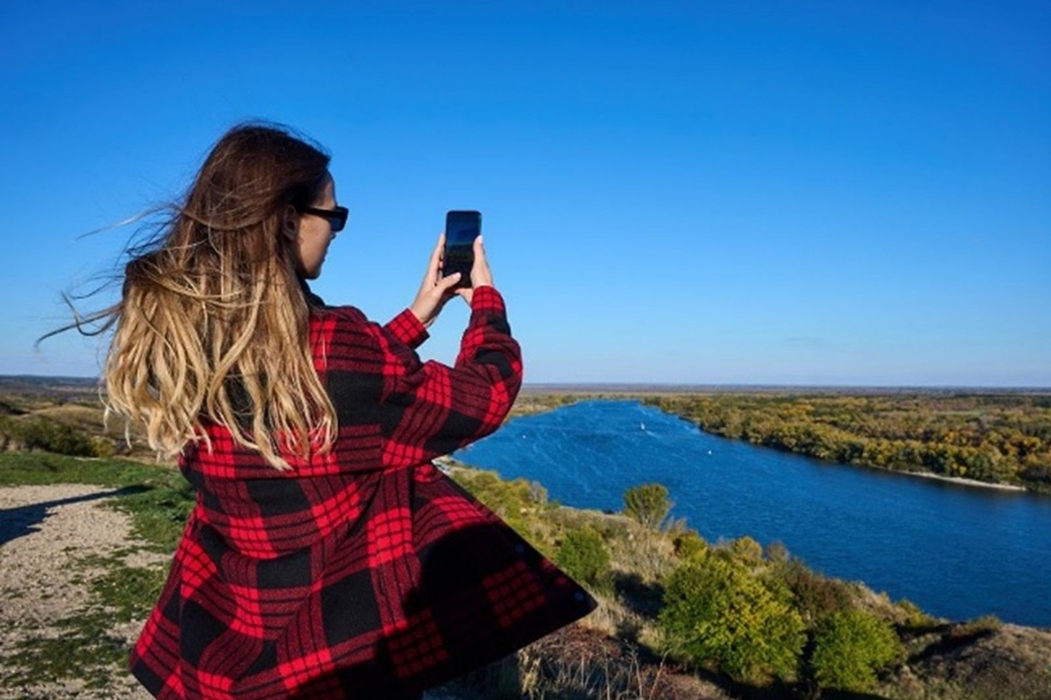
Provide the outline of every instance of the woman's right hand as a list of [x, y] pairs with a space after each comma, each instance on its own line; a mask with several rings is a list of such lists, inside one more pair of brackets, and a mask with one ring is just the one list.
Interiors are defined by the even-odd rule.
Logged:
[[473, 242], [473, 250], [474, 260], [470, 276], [471, 282], [471, 287], [456, 288], [455, 292], [466, 300], [469, 305], [472, 301], [474, 289], [483, 286], [493, 286], [493, 277], [485, 253], [483, 237], [479, 235]]
[[415, 299], [409, 308], [421, 322], [425, 328], [430, 326], [438, 316], [446, 302], [452, 298], [452, 287], [459, 281], [460, 273], [455, 273], [447, 277], [442, 277], [441, 272], [445, 237], [444, 232], [439, 238], [431, 254], [425, 274], [419, 290]]

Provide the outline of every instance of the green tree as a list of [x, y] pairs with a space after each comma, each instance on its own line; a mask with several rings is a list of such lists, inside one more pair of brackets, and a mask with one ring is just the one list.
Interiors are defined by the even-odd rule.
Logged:
[[805, 640], [803, 621], [789, 603], [790, 595], [772, 579], [762, 579], [751, 574], [745, 566], [722, 554], [710, 552], [702, 557], [688, 562], [673, 573], [666, 586], [663, 608], [659, 616], [659, 623], [668, 640], [698, 664], [713, 662], [733, 678], [746, 682], [765, 684], [773, 676], [792, 678]]
[[810, 662], [814, 677], [820, 687], [838, 689], [853, 692], [867, 692], [875, 686], [877, 672], [885, 668], [901, 656], [903, 648], [897, 635], [889, 623], [864, 611], [852, 610], [837, 612], [828, 617], [819, 627], [815, 636], [814, 650]]
[[664, 485], [657, 483], [652, 483], [629, 488], [624, 495], [624, 513], [645, 526], [654, 529], [659, 529], [666, 518], [673, 504], [668, 498], [668, 490]]

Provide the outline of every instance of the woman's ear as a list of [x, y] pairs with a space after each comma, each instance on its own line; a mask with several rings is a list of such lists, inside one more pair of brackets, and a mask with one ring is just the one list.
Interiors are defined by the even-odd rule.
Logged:
[[298, 233], [300, 216], [294, 207], [289, 205], [285, 210], [282, 220], [281, 232], [284, 237], [293, 242], [298, 241]]

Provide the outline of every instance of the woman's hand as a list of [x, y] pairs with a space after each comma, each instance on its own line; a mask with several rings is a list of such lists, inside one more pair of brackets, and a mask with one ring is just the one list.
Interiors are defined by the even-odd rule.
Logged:
[[493, 278], [485, 254], [483, 238], [480, 234], [473, 242], [473, 250], [474, 260], [471, 272], [471, 287], [458, 288], [454, 292], [466, 300], [469, 305], [472, 301], [474, 289], [483, 286], [493, 286]]
[[[441, 277], [442, 254], [445, 242], [444, 232], [439, 238], [437, 244], [431, 254], [427, 269], [416, 297], [409, 308], [425, 327], [429, 327], [437, 318], [446, 302], [454, 296], [452, 289], [460, 279], [460, 273], [455, 273], [446, 277]], [[472, 269], [472, 280], [475, 273]], [[475, 266], [477, 268], [477, 252]]]

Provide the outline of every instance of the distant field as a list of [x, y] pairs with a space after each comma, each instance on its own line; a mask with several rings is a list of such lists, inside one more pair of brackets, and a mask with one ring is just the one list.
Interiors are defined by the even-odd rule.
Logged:
[[552, 395], [575, 394], [591, 396], [609, 394], [641, 395], [660, 394], [791, 394], [878, 395], [912, 394], [918, 395], [987, 394], [1006, 395], [1017, 394], [1021, 395], [1038, 394], [1051, 395], [1051, 387], [972, 387], [836, 386], [735, 384], [677, 384], [615, 383], [528, 383], [522, 386], [522, 395]]
[[[1037, 491], [1051, 491], [1051, 389], [926, 387], [809, 387], [738, 385], [605, 384], [529, 384], [524, 387], [511, 411], [510, 418], [542, 412], [587, 399], [636, 399], [693, 421], [707, 432], [836, 462], [1020, 486]], [[74, 453], [89, 456], [119, 455], [152, 460], [153, 456], [138, 429], [132, 429], [130, 446], [124, 439], [123, 425], [116, 419], [104, 430], [102, 405], [95, 378], [0, 376], [0, 446], [10, 450], [26, 446], [65, 452], [60, 445], [80, 445]]]

